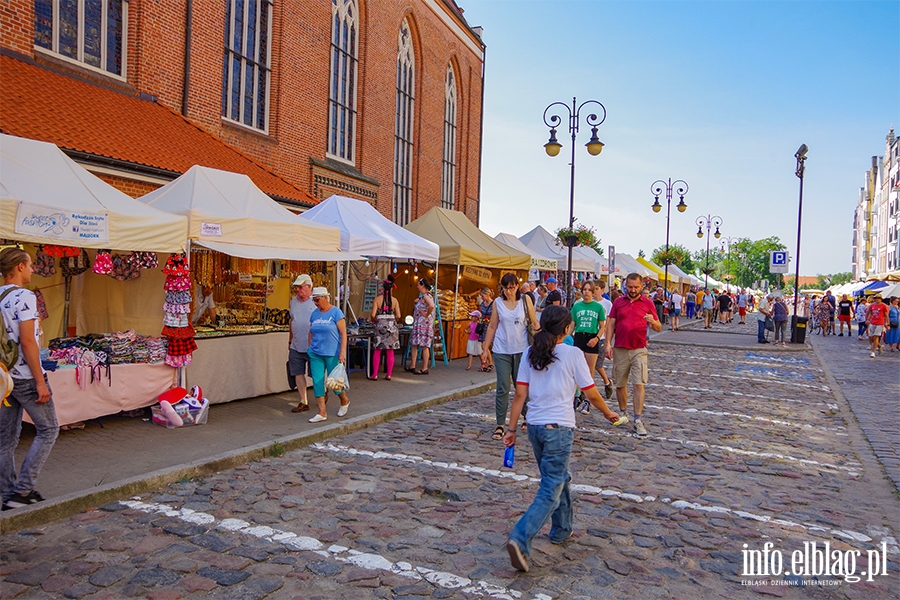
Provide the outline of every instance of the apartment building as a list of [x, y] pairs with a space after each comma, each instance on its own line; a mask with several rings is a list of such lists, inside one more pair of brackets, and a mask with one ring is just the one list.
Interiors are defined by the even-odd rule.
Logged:
[[854, 279], [864, 279], [869, 276], [900, 269], [900, 194], [900, 143], [892, 128], [886, 138], [884, 156], [872, 156], [871, 166], [864, 175], [864, 184], [859, 190], [857, 203], [853, 219], [852, 256], [852, 271]]

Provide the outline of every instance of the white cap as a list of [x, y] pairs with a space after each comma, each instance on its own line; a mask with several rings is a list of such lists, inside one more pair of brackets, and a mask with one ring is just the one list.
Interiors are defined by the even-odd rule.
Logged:
[[306, 284], [312, 286], [312, 282], [311, 277], [307, 274], [301, 274], [293, 282], [292, 286], [300, 286]]
[[330, 297], [330, 293], [326, 287], [315, 287], [312, 291], [312, 297], [320, 297], [324, 296], [326, 297]]

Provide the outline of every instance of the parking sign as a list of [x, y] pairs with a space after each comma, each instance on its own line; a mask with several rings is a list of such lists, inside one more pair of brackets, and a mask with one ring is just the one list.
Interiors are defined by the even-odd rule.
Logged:
[[770, 261], [769, 272], [772, 273], [782, 273], [780, 274], [788, 273], [789, 265], [789, 257], [787, 251], [772, 251], [770, 254]]

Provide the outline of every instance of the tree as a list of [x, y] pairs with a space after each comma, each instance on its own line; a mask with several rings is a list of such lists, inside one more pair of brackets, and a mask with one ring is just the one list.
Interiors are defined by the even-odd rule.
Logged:
[[769, 273], [770, 252], [775, 251], [782, 251], [787, 249], [777, 236], [754, 241], [744, 237], [731, 245], [732, 254], [731, 259], [731, 269], [735, 277], [736, 284], [742, 287], [752, 286], [755, 281], [758, 285], [762, 280], [768, 280], [770, 284], [780, 288], [784, 283], [782, 275]]
[[651, 256], [651, 260], [658, 265], [673, 264], [686, 273], [694, 273], [696, 266], [689, 250], [680, 244], [670, 244], [667, 255], [665, 245], [654, 250]]

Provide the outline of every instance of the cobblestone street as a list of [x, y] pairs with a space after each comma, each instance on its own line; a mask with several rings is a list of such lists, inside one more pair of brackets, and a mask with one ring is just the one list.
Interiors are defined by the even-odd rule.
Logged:
[[[652, 343], [644, 420], [651, 435], [641, 440], [606, 423], [598, 411], [581, 417], [572, 458], [575, 534], [564, 545], [552, 546], [543, 531], [535, 540], [530, 573], [513, 571], [503, 543], [536, 491], [538, 473], [526, 440], [520, 440], [514, 469], [502, 469], [503, 444], [490, 439], [493, 423], [493, 392], [455, 401], [355, 433], [196, 480], [183, 481], [137, 499], [123, 500], [51, 524], [0, 536], [3, 598], [341, 598], [644, 598], [900, 598], [897, 532], [898, 497], [841, 394], [833, 394], [816, 353], [809, 350], [786, 352], [761, 345], [746, 350]], [[813, 543], [841, 557], [828, 576], [807, 561], [793, 566], [791, 554]], [[744, 576], [748, 551], [763, 551], [765, 545], [784, 560], [776, 575]]]

